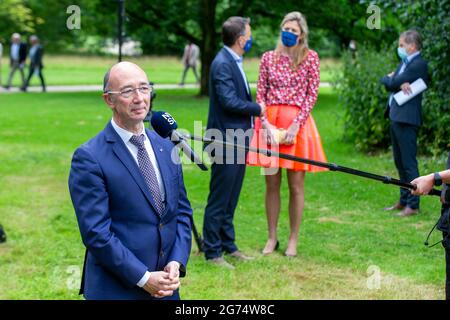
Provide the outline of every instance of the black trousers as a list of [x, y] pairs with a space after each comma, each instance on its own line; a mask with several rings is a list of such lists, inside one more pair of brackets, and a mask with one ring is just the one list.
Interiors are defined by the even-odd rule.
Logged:
[[[391, 121], [390, 130], [395, 164], [399, 174], [400, 180], [404, 182], [410, 182], [419, 176], [418, 165], [416, 157], [417, 155], [417, 136], [419, 127], [413, 125]], [[420, 200], [419, 196], [412, 195], [409, 189], [404, 188], [400, 188], [400, 204], [415, 209], [419, 209]]]
[[[24, 85], [25, 90], [28, 87], [30, 80], [35, 72], [36, 69], [30, 67], [28, 76], [26, 81]], [[40, 79], [42, 87], [42, 88], [45, 92], [46, 85], [45, 87], [45, 81], [42, 72], [42, 68], [38, 68], [38, 75]]]
[[219, 257], [225, 252], [230, 254], [238, 249], [235, 243], [235, 232], [233, 223], [234, 213], [237, 205], [245, 174], [246, 164], [220, 164], [212, 163], [211, 170], [210, 191], [205, 211], [203, 229], [205, 259], [211, 259]]

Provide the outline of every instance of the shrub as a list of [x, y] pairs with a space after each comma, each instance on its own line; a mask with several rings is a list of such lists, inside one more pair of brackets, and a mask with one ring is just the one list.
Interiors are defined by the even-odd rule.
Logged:
[[384, 113], [388, 97], [388, 94], [380, 82], [382, 76], [394, 70], [397, 62], [393, 59], [388, 59], [385, 50], [378, 52], [370, 48], [359, 46], [356, 56], [353, 58], [350, 52], [343, 53], [343, 70], [342, 77], [336, 81], [336, 85], [339, 95], [341, 106], [345, 107], [344, 132], [344, 139], [355, 144], [357, 149], [367, 152], [387, 148], [389, 144], [389, 123], [384, 117]]

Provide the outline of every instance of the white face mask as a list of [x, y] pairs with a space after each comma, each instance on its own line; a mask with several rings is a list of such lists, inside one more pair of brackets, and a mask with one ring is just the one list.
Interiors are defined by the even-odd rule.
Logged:
[[408, 54], [405, 48], [403, 47], [398, 47], [397, 50], [398, 56], [403, 60], [407, 58]]

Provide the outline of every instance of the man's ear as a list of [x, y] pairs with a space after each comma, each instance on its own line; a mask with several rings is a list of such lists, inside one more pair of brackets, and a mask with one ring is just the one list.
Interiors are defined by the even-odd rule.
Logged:
[[112, 109], [113, 109], [114, 105], [113, 99], [112, 98], [110, 94], [106, 93], [104, 93], [103, 96], [103, 98], [106, 104]]
[[244, 36], [239, 36], [238, 41], [237, 42], [239, 47], [242, 48], [244, 48], [242, 47], [246, 44], [245, 43], [244, 41], [244, 45], [241, 45], [242, 40], [243, 42]]

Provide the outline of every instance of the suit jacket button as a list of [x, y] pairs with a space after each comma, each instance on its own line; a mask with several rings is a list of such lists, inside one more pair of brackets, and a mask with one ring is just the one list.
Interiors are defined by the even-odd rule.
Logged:
[[162, 258], [164, 256], [164, 252], [165, 251], [161, 250], [160, 255]]
[[162, 229], [163, 225], [163, 223], [160, 223], [159, 228]]

